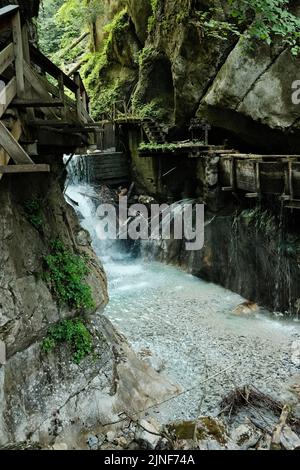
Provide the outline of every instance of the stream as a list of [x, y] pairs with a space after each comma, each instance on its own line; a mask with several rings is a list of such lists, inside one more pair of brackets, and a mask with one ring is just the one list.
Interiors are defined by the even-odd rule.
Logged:
[[288, 389], [292, 384], [300, 383], [300, 368], [292, 362], [292, 343], [300, 339], [300, 324], [294, 321], [275, 317], [265, 310], [248, 317], [237, 317], [232, 314], [233, 309], [245, 300], [238, 295], [219, 286], [205, 282], [174, 267], [161, 264], [157, 262], [131, 258], [129, 254], [98, 240], [95, 231], [95, 206], [93, 199], [83, 195], [93, 193], [93, 187], [86, 185], [70, 185], [67, 190], [67, 195], [79, 204], [75, 208], [79, 214], [82, 226], [90, 232], [95, 250], [104, 265], [108, 277], [110, 301], [104, 313], [119, 331], [125, 335], [132, 347], [141, 358], [149, 362], [161, 373], [171, 378], [185, 390], [192, 390], [169, 402], [155, 411], [163, 422], [186, 419], [193, 419], [200, 415], [217, 414], [222, 397], [235, 388], [250, 384], [278, 399], [290, 399], [294, 397]]

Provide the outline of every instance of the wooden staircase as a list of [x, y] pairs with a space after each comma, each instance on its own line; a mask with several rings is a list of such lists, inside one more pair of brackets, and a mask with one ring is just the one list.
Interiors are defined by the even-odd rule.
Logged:
[[[50, 166], [42, 163], [35, 163], [25, 149], [32, 147], [37, 148], [33, 154], [41, 156], [50, 147], [55, 152], [60, 154], [87, 146], [90, 141], [90, 134], [96, 135], [98, 125], [91, 118], [88, 111], [88, 97], [79, 73], [75, 73], [73, 79], [66, 75], [37, 49], [29, 43], [27, 25], [22, 28], [19, 7], [14, 5], [10, 5], [0, 9], [0, 35], [7, 37], [4, 47], [0, 52], [0, 120], [0, 180], [4, 173], [50, 172]], [[14, 110], [14, 116], [12, 120], [10, 110]], [[69, 97], [73, 94], [74, 98]]]
[[167, 143], [166, 136], [166, 132], [165, 132], [160, 124], [153, 120], [149, 119], [150, 120], [144, 120], [142, 125], [145, 133], [150, 143], [159, 144], [163, 144]]

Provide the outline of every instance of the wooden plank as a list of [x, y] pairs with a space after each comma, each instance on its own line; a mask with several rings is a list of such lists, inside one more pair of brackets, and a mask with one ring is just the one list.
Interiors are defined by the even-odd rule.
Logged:
[[14, 54], [14, 47], [13, 43], [11, 43], [3, 49], [0, 53], [0, 74], [2, 74], [13, 62], [15, 57]]
[[13, 40], [14, 48], [15, 64], [17, 84], [17, 93], [20, 98], [23, 96], [25, 89], [24, 71], [23, 62], [24, 61], [23, 54], [23, 44], [21, 24], [20, 15], [19, 10], [12, 19], [12, 24]]
[[29, 164], [23, 165], [19, 164], [17, 165], [3, 165], [5, 166], [0, 165], [0, 174], [8, 174], [27, 173], [48, 172], [50, 172], [50, 165], [44, 164]]
[[32, 108], [36, 107], [38, 108], [47, 107], [51, 107], [55, 108], [64, 106], [64, 104], [62, 101], [54, 99], [52, 100], [31, 99], [26, 99], [28, 100], [22, 99], [16, 99], [12, 102], [14, 107], [28, 108]]
[[0, 118], [2, 117], [8, 107], [15, 97], [17, 93], [17, 84], [15, 76], [8, 84], [5, 88], [5, 89], [1, 91], [0, 96]]
[[[22, 127], [20, 119], [17, 119], [14, 123], [12, 128], [11, 131], [12, 136], [18, 141], [20, 138], [22, 134]], [[0, 148], [0, 165], [7, 165], [10, 159], [10, 157], [5, 150]], [[0, 174], [0, 181], [2, 177], [2, 174]]]
[[0, 18], [3, 19], [12, 16], [18, 12], [19, 10], [19, 6], [17, 5], [10, 5], [0, 8]]
[[2, 147], [17, 164], [32, 164], [33, 162], [28, 155], [0, 120], [0, 142]]

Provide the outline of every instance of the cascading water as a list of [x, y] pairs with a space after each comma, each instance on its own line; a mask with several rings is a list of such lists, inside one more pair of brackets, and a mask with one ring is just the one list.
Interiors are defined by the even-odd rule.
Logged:
[[[165, 422], [176, 419], [192, 419], [201, 414], [214, 413], [218, 411], [218, 405], [222, 397], [234, 387], [251, 384], [266, 392], [283, 398], [287, 396], [291, 377], [299, 371], [292, 361], [291, 344], [300, 337], [299, 325], [286, 321], [275, 320], [266, 314], [258, 313], [249, 318], [232, 316], [232, 310], [244, 300], [240, 296], [215, 285], [200, 280], [175, 268], [152, 261], [146, 261], [140, 258], [133, 258], [116, 244], [109, 241], [104, 242], [97, 239], [97, 227], [96, 206], [101, 202], [98, 189], [86, 184], [74, 183], [74, 178], [71, 174], [72, 183], [66, 190], [68, 201], [72, 201], [84, 228], [90, 232], [94, 248], [103, 263], [108, 276], [110, 301], [105, 313], [117, 328], [126, 336], [133, 348], [142, 359], [148, 361], [162, 374], [168, 375], [185, 390], [193, 389], [159, 408], [160, 419]], [[221, 374], [202, 387], [200, 382], [206, 377], [212, 376], [217, 373]]]

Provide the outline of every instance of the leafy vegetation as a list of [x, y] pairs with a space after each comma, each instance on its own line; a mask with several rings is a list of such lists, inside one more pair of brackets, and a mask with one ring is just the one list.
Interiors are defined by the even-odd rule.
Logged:
[[174, 111], [170, 104], [168, 97], [160, 96], [156, 98], [147, 103], [144, 103], [137, 98], [133, 99], [133, 109], [134, 113], [138, 118], [143, 119], [151, 119], [157, 122], [165, 122], [169, 120], [170, 114]]
[[245, 222], [249, 227], [254, 227], [258, 231], [265, 233], [268, 236], [273, 237], [277, 230], [277, 223], [275, 215], [267, 210], [263, 210], [259, 207], [256, 207], [252, 209], [247, 209], [241, 212], [240, 216]]
[[113, 103], [117, 101], [121, 96], [121, 81], [118, 77], [113, 80], [107, 80], [105, 73], [109, 65], [114, 41], [118, 41], [122, 40], [124, 32], [128, 27], [128, 15], [126, 7], [118, 13], [114, 18], [112, 22], [105, 26], [105, 31], [107, 35], [100, 52], [94, 53], [89, 53], [85, 55], [85, 63], [82, 68], [82, 73], [84, 78], [88, 93], [91, 99], [92, 114], [95, 119], [100, 118], [102, 114], [111, 111]]
[[39, 45], [42, 51], [58, 65], [62, 66], [67, 63], [75, 61], [86, 52], [87, 42], [81, 43], [70, 51], [69, 47], [73, 41], [79, 38], [82, 33], [89, 30], [91, 26], [103, 12], [103, 5], [101, 0], [43, 0], [37, 24], [38, 29]]
[[42, 210], [42, 201], [39, 199], [33, 199], [25, 202], [25, 209], [27, 218], [30, 223], [39, 231], [42, 227], [44, 222]]
[[65, 320], [50, 329], [47, 336], [42, 343], [42, 350], [46, 353], [51, 353], [59, 344], [67, 344], [71, 347], [73, 360], [77, 365], [86, 357], [92, 353], [93, 349], [93, 343], [91, 334], [83, 322], [78, 319], [74, 320]]
[[84, 278], [90, 272], [83, 257], [78, 255], [74, 255], [70, 250], [68, 250], [60, 240], [55, 240], [51, 246], [51, 254], [44, 258], [45, 271], [43, 277], [49, 284], [52, 291], [60, 303], [76, 309], [91, 310], [95, 307], [90, 286], [84, 282]]
[[152, 11], [152, 15], [149, 17], [148, 22], [148, 33], [151, 33], [154, 29], [156, 18], [158, 12], [159, 4], [160, 0], [150, 0], [151, 4]]
[[243, 0], [227, 0], [231, 8], [230, 13], [233, 18], [236, 19], [239, 25], [243, 24], [246, 21], [251, 23], [247, 31], [246, 36], [251, 39], [260, 40], [270, 45], [276, 37], [280, 38], [284, 44], [290, 47], [293, 54], [296, 55], [300, 52], [300, 19], [296, 16], [288, 9], [293, 3], [289, 0], [251, 0], [251, 2], [247, 2]]
[[204, 143], [200, 141], [196, 142], [192, 142], [194, 143], [192, 144], [189, 142], [185, 143], [177, 142], [160, 144], [154, 143], [148, 143], [142, 142], [139, 147], [138, 151], [143, 152], [148, 151], [153, 152], [157, 151], [158, 152], [174, 152], [179, 149], [182, 149], [189, 148], [192, 146], [199, 146], [204, 145]]

